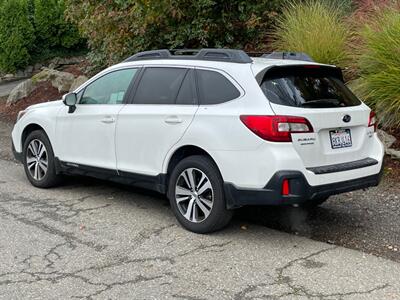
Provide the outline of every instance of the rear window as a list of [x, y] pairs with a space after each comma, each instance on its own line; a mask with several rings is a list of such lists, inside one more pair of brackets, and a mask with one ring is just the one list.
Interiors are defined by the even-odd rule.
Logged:
[[261, 84], [261, 88], [267, 99], [273, 103], [287, 106], [309, 108], [319, 108], [342, 107], [356, 106], [361, 104], [360, 100], [346, 87], [342, 80], [341, 70], [331, 67], [307, 66], [299, 66], [297, 67], [277, 67], [273, 68], [266, 73]]

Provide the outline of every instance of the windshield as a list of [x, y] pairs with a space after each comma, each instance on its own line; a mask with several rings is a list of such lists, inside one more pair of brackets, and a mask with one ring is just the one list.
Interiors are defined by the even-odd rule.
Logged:
[[261, 88], [268, 100], [273, 103], [288, 106], [311, 108], [320, 108], [341, 107], [356, 106], [362, 103], [357, 98], [345, 85], [341, 79], [337, 69], [329, 67], [318, 67], [302, 66], [300, 67], [277, 67], [267, 72], [261, 84]]

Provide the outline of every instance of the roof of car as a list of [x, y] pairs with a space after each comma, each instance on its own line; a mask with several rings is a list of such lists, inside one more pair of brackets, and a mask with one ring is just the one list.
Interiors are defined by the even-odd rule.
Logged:
[[[147, 59], [145, 60], [131, 61], [119, 63], [118, 66], [127, 65], [184, 65], [191, 66], [218, 67], [222, 67], [228, 65], [232, 65], [243, 66], [243, 64], [238, 64], [233, 62], [217, 61], [208, 61], [200, 60], [192, 59], [194, 60], [186, 59], [172, 59], [174, 60], [166, 59]], [[314, 62], [306, 61], [284, 59], [273, 59], [257, 57], [251, 57], [252, 61], [245, 65], [250, 65], [254, 68], [259, 69], [257, 68], [263, 69], [269, 66], [297, 65], [326, 65]]]
[[119, 68], [126, 66], [140, 66], [145, 65], [162, 66], [166, 65], [173, 66], [186, 66], [212, 68], [223, 70], [230, 72], [244, 67], [245, 66], [250, 67], [255, 77], [271, 67], [276, 66], [299, 65], [315, 65], [330, 66], [311, 61], [307, 54], [302, 53], [284, 52], [277, 52], [267, 55], [262, 55], [265, 57], [251, 57], [242, 50], [228, 49], [210, 49], [192, 50], [188, 49], [182, 50], [169, 50], [164, 49], [141, 52], [130, 57], [119, 64], [111, 67], [110, 69]]

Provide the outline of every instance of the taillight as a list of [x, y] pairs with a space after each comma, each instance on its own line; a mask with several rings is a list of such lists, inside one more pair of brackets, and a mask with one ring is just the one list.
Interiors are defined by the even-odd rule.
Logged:
[[377, 128], [377, 124], [378, 124], [375, 112], [373, 111], [371, 111], [369, 117], [368, 127], [372, 127], [373, 125], [374, 129], [374, 132], [376, 132]]
[[284, 179], [282, 183], [282, 189], [281, 194], [285, 196], [289, 195], [290, 194], [290, 190], [289, 181], [288, 179]]
[[239, 117], [243, 123], [254, 133], [260, 137], [265, 140], [277, 142], [292, 142], [291, 135], [293, 133], [304, 133], [313, 132], [313, 128], [308, 120], [302, 117], [284, 116], [271, 116], [249, 115], [243, 115]]

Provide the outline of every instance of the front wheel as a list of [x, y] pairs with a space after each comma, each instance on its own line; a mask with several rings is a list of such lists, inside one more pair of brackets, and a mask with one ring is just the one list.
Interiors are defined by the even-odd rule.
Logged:
[[23, 160], [26, 176], [33, 186], [41, 188], [48, 188], [56, 185], [59, 181], [59, 175], [56, 174], [54, 155], [50, 142], [46, 134], [41, 129], [30, 133], [24, 142], [23, 153]]
[[232, 218], [233, 212], [226, 209], [226, 205], [224, 197], [223, 181], [215, 163], [206, 156], [191, 156], [182, 160], [174, 169], [170, 177], [168, 191], [168, 195], [172, 209], [176, 217], [182, 226], [191, 231], [197, 233], [207, 233], [219, 230], [226, 226]]

